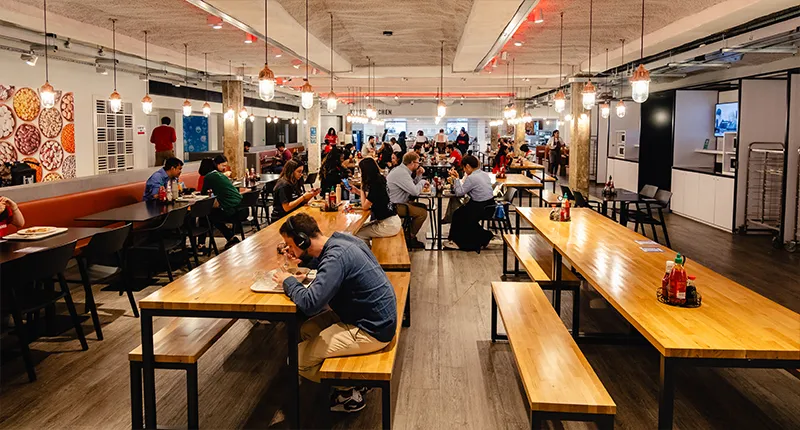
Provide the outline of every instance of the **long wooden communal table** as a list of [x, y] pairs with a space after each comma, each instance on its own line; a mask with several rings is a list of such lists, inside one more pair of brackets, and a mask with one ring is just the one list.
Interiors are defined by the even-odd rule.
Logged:
[[[283, 220], [279, 220], [140, 301], [143, 364], [145, 420], [147, 428], [156, 428], [155, 381], [153, 347], [153, 318], [157, 316], [264, 319], [285, 322], [287, 326], [288, 352], [289, 366], [294, 372], [298, 371], [297, 343], [299, 322], [295, 304], [284, 294], [272, 293], [256, 293], [251, 291], [254, 269], [272, 270], [283, 262], [277, 253], [277, 247], [283, 240], [279, 233]], [[356, 232], [363, 224], [368, 215], [368, 211], [356, 211], [350, 214], [342, 212], [323, 212], [319, 209], [305, 206], [292, 213], [307, 213], [316, 219], [323, 234], [329, 235], [335, 232]], [[299, 388], [293, 384], [288, 403], [292, 409], [287, 415], [295, 428], [300, 428], [299, 401]]]
[[509, 170], [514, 171], [534, 171], [541, 170], [544, 174], [545, 166], [537, 163], [532, 162], [526, 159], [522, 159], [522, 164], [516, 162], [516, 161], [512, 162], [509, 166]]
[[[634, 327], [661, 353], [660, 368], [658, 429], [672, 428], [675, 368], [680, 365], [795, 369], [800, 367], [800, 315], [691, 260], [686, 261], [687, 273], [697, 276], [697, 287], [702, 297], [702, 306], [694, 309], [673, 307], [659, 302], [655, 296], [664, 272], [665, 260], [674, 258], [676, 252], [660, 245], [662, 253], [645, 253], [635, 241], [647, 239], [590, 209], [572, 209], [572, 222], [549, 221], [549, 210], [544, 208], [517, 208], [518, 214], [528, 222], [554, 247], [554, 273], [559, 275], [563, 257]], [[578, 297], [575, 309], [580, 309]]]
[[[532, 190], [533, 189], [543, 189], [544, 187], [543, 183], [539, 180], [535, 178], [531, 178], [522, 174], [507, 174], [505, 178], [497, 178], [495, 183], [502, 183], [506, 185], [506, 187], [512, 187], [521, 191], [517, 193], [518, 196], [519, 206], [522, 206], [523, 202], [522, 194], [521, 190], [526, 189]], [[529, 193], [529, 206], [532, 206], [532, 194]]]

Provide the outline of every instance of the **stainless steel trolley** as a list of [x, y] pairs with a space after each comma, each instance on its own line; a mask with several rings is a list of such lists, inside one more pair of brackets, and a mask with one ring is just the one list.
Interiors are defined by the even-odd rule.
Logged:
[[745, 225], [741, 228], [741, 232], [768, 232], [774, 234], [779, 246], [783, 239], [777, 238], [781, 229], [781, 222], [784, 206], [783, 183], [785, 147], [783, 143], [775, 142], [754, 142], [749, 145], [746, 197], [745, 201], [746, 213]]

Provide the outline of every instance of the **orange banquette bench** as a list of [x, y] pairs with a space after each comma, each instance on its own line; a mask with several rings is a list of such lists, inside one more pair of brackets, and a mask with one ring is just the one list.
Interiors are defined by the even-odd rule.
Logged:
[[[135, 203], [142, 200], [145, 182], [134, 182], [131, 183], [42, 199], [19, 203], [19, 207], [25, 218], [25, 225], [32, 226], [87, 227], [104, 225], [100, 223], [76, 222], [75, 218]], [[188, 187], [194, 187], [199, 177], [197, 172], [181, 174], [180, 180], [186, 183]]]
[[[271, 167], [274, 163], [274, 157], [278, 154], [277, 149], [270, 149], [272, 150], [260, 151], [258, 153], [261, 169], [264, 174], [264, 169]], [[304, 152], [304, 146], [300, 145], [295, 147], [287, 148], [294, 155]]]

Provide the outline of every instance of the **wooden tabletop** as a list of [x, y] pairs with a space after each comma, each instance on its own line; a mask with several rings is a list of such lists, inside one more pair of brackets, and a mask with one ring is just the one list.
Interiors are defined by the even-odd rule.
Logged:
[[531, 178], [526, 176], [522, 174], [507, 174], [505, 179], [500, 178], [496, 179], [496, 183], [504, 183], [507, 187], [522, 188], [543, 188], [542, 182], [535, 178]]
[[[250, 287], [254, 281], [253, 274], [257, 271], [269, 271], [278, 267], [282, 262], [282, 257], [277, 254], [277, 245], [284, 241], [279, 233], [283, 220], [278, 220], [248, 238], [157, 291], [139, 302], [141, 309], [170, 309], [210, 311], [295, 313], [295, 305], [286, 295], [277, 293], [256, 293], [251, 291]], [[319, 209], [303, 206], [292, 214], [307, 213], [316, 219], [324, 236], [337, 232], [355, 232], [362, 226], [368, 215], [368, 211], [356, 211], [348, 215], [342, 212], [323, 212]]]
[[572, 209], [570, 223], [549, 221], [549, 208], [517, 208], [518, 213], [527, 221], [631, 324], [666, 357], [760, 359], [800, 359], [800, 315], [689, 259], [686, 265], [687, 272], [697, 277], [696, 286], [702, 297], [702, 306], [694, 309], [675, 307], [660, 303], [656, 297], [656, 290], [664, 273], [666, 260], [674, 259], [676, 252], [661, 245], [662, 253], [645, 253], [635, 241], [646, 238], [589, 209]]
[[130, 222], [144, 222], [162, 216], [173, 210], [179, 209], [190, 206], [193, 203], [185, 202], [177, 202], [169, 204], [153, 200], [154, 201], [144, 201], [124, 206], [77, 218], [76, 221]]
[[492, 289], [515, 359], [531, 410], [555, 412], [605, 414], [616, 414], [616, 405], [595, 373], [538, 284], [527, 283], [492, 282]]
[[516, 162], [512, 162], [509, 166], [510, 169], [515, 170], [545, 170], [545, 166], [537, 163], [534, 163], [528, 160], [523, 160], [522, 165]]
[[109, 230], [105, 228], [95, 228], [69, 227], [66, 232], [41, 240], [32, 241], [8, 240], [0, 243], [0, 264], [2, 264], [26, 256], [27, 252], [16, 252], [24, 248], [32, 247], [49, 249], [57, 247], [77, 240], [76, 250], [78, 250], [87, 244], [89, 239], [96, 234], [102, 232]]

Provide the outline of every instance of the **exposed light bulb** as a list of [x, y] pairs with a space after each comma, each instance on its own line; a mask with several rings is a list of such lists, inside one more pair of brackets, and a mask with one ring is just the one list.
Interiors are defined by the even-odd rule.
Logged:
[[573, 119], [573, 115], [570, 113], [569, 113], [564, 116], [564, 121], [569, 122], [571, 122]]
[[313, 88], [310, 83], [306, 80], [304, 84], [301, 88], [302, 93], [301, 94], [301, 104], [304, 109], [308, 110], [313, 106], [314, 102], [314, 95]]
[[445, 116], [446, 112], [447, 106], [443, 100], [440, 100], [437, 107], [437, 116], [440, 118]]
[[584, 87], [582, 93], [581, 92], [582, 98], [582, 104], [585, 110], [590, 110], [594, 107], [596, 100], [596, 89], [594, 85], [589, 81]]
[[265, 63], [264, 68], [260, 71], [258, 79], [258, 88], [259, 98], [264, 101], [270, 101], [274, 99], [275, 95], [275, 81], [274, 74]]
[[604, 102], [600, 104], [600, 111], [602, 118], [607, 119], [610, 115], [610, 108], [609, 104]]
[[440, 122], [442, 118], [439, 116], [438, 115], [435, 119], [435, 124], [437, 124], [437, 126]]
[[153, 104], [152, 98], [148, 95], [146, 95], [141, 99], [142, 109], [144, 114], [149, 114], [152, 112]]
[[188, 99], [183, 102], [182, 112], [183, 110], [183, 116], [187, 117], [191, 115], [192, 111], [192, 107], [191, 103]]
[[122, 107], [122, 102], [121, 95], [117, 91], [113, 91], [110, 95], [108, 100], [110, 109], [114, 113], [119, 113]]
[[211, 107], [209, 103], [207, 102], [206, 102], [203, 104], [202, 111], [204, 117], [209, 117], [211, 113]]
[[326, 109], [328, 113], [334, 113], [336, 110], [338, 106], [338, 101], [336, 95], [332, 90], [327, 96], [326, 105]]
[[565, 110], [566, 98], [564, 92], [560, 89], [556, 94], [554, 98], [554, 108], [557, 113], [561, 113]]
[[303, 124], [306, 125], [307, 123], [307, 119], [303, 119]]
[[616, 106], [616, 115], [620, 118], [621, 118], [625, 117], [626, 111], [626, 106], [623, 100], [620, 100]]
[[248, 118], [251, 123], [253, 123], [255, 121], [255, 117], [254, 114], [250, 113], [249, 117]]
[[241, 110], [240, 110], [238, 115], [240, 119], [244, 120], [245, 119], [248, 117], [248, 113], [246, 109], [243, 106]]
[[232, 107], [228, 107], [230, 108], [225, 112], [224, 117], [226, 119], [232, 119], [235, 117], [235, 113]]
[[377, 117], [377, 112], [375, 108], [370, 104], [369, 104], [366, 109], [366, 114], [367, 118], [372, 119], [378, 118]]
[[633, 100], [637, 103], [643, 103], [648, 99], [649, 95], [650, 74], [644, 66], [641, 63], [634, 72], [630, 80]]
[[46, 109], [51, 108], [55, 105], [55, 93], [54, 89], [47, 80], [43, 86], [40, 89], [39, 93], [42, 105], [42, 107]]

